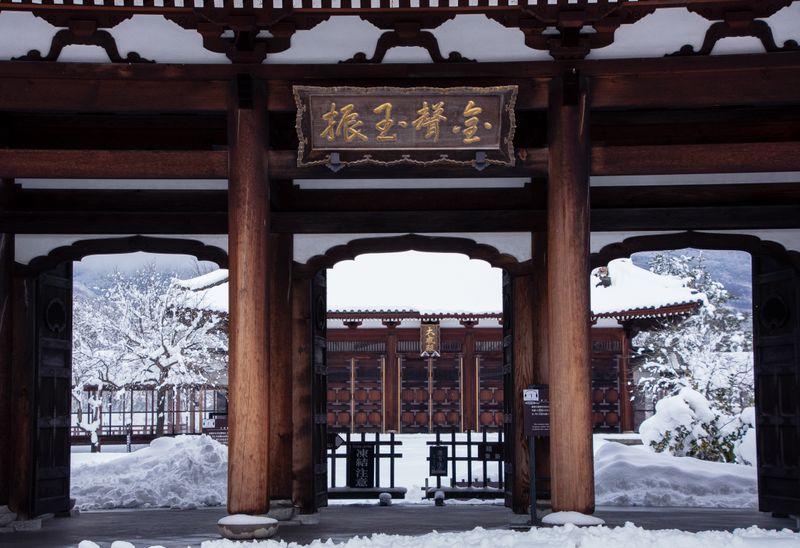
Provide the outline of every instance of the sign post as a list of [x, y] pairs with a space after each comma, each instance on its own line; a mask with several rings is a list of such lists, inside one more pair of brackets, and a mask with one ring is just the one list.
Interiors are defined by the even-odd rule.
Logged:
[[528, 437], [529, 447], [530, 506], [530, 524], [534, 526], [538, 525], [538, 519], [536, 511], [537, 498], [536, 479], [536, 457], [535, 453], [536, 445], [535, 441], [537, 437], [548, 437], [550, 433], [549, 408], [549, 385], [532, 385], [523, 390], [524, 426]]
[[375, 487], [374, 483], [375, 473], [375, 447], [374, 443], [350, 442], [347, 448], [347, 486], [351, 488], [371, 488]]

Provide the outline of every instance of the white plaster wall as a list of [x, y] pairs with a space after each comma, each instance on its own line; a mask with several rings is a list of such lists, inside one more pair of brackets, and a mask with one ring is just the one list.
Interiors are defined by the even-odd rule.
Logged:
[[[778, 229], [774, 230], [707, 230], [701, 231], [708, 233], [755, 236], [763, 241], [778, 243], [790, 251], [800, 251], [800, 229]], [[650, 232], [591, 232], [591, 252], [596, 253], [608, 245], [621, 242], [629, 238], [641, 236], [651, 236], [669, 234], [684, 233], [673, 231]]]
[[[60, 247], [71, 245], [79, 241], [87, 240], [110, 239], [133, 236], [135, 234], [103, 235], [51, 235], [17, 234], [15, 240], [15, 261], [22, 264], [28, 264], [35, 258], [48, 255], [53, 250]], [[199, 241], [207, 245], [217, 247], [227, 252], [228, 248], [228, 242], [227, 235], [146, 235], [155, 238], [183, 239]]]
[[[499, 252], [513, 256], [520, 262], [528, 261], [531, 257], [531, 233], [418, 233], [424, 236], [456, 237], [469, 239], [481, 244], [486, 244], [496, 248]], [[299, 234], [294, 236], [294, 261], [303, 264], [313, 257], [323, 254], [333, 247], [346, 244], [353, 240], [378, 237], [393, 237], [406, 235], [403, 233], [389, 233], [385, 234]]]

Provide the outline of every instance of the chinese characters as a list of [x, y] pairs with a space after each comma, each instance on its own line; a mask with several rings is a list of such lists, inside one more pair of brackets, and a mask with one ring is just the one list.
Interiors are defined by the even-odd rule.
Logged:
[[[337, 108], [337, 102], [330, 101], [321, 115], [322, 129], [318, 135], [328, 143], [348, 144], [353, 143], [367, 143], [386, 144], [411, 141], [437, 144], [443, 140], [446, 124], [451, 123], [450, 129], [453, 135], [457, 135], [462, 145], [474, 145], [482, 142], [481, 130], [491, 130], [494, 124], [485, 120], [481, 125], [481, 117], [484, 113], [484, 107], [475, 99], [460, 99], [449, 102], [443, 99], [435, 101], [423, 100], [412, 108], [408, 100], [399, 105], [394, 101], [384, 101], [374, 106], [349, 102]], [[414, 133], [402, 140], [402, 130]]]

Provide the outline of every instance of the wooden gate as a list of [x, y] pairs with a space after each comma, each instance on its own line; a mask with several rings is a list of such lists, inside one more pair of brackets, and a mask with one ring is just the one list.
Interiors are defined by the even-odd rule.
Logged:
[[513, 279], [507, 270], [503, 270], [502, 292], [503, 310], [502, 323], [503, 337], [502, 341], [503, 349], [503, 378], [504, 394], [503, 407], [504, 411], [503, 430], [503, 438], [505, 442], [504, 452], [505, 498], [505, 506], [513, 509], [514, 497], [514, 478], [515, 446], [514, 442], [516, 438], [514, 430], [514, 403], [516, 398], [514, 382], [513, 351], [513, 310], [514, 306], [513, 291]]
[[759, 510], [781, 514], [800, 515], [800, 297], [798, 272], [790, 265], [769, 256], [753, 256], [754, 338], [755, 388], [756, 396]]
[[327, 295], [326, 278], [326, 270], [322, 269], [315, 274], [312, 281], [311, 294], [312, 348], [311, 357], [312, 379], [312, 415], [313, 419], [312, 452], [314, 487], [314, 497], [315, 509], [327, 506], [327, 401], [327, 357], [326, 324], [327, 320], [326, 299]]
[[35, 311], [35, 415], [36, 421], [34, 425], [35, 446], [33, 469], [33, 515], [65, 512], [69, 510], [70, 468], [70, 424], [72, 340], [72, 262], [67, 262], [54, 269], [43, 273], [37, 277]]

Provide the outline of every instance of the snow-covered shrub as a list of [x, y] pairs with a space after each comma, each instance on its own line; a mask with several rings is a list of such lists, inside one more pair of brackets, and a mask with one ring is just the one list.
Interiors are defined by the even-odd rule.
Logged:
[[687, 456], [709, 461], [726, 462], [737, 462], [736, 451], [742, 445], [742, 441], [748, 431], [754, 431], [748, 423], [736, 416], [728, 416], [713, 408], [702, 394], [689, 388], [683, 388], [677, 395], [664, 398], [657, 402], [655, 415], [643, 422], [640, 427], [640, 433], [644, 444], [657, 452], [667, 452], [676, 456]]
[[694, 289], [704, 297], [704, 304], [689, 317], [659, 321], [651, 330], [641, 332], [631, 341], [642, 359], [637, 372], [639, 395], [658, 399], [666, 395], [674, 395], [687, 387], [699, 392], [721, 413], [735, 415], [754, 403], [752, 341], [748, 316], [730, 307], [729, 302], [734, 298], [719, 281], [714, 280], [706, 265], [702, 252], [692, 255], [676, 255], [666, 252], [655, 255], [649, 263], [650, 270], [658, 274], [674, 276], [683, 280], [686, 286]]

